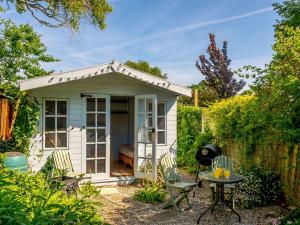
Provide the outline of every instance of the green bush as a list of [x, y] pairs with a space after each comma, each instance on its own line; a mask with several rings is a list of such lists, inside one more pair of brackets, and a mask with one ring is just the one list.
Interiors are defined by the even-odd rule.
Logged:
[[196, 138], [201, 131], [201, 109], [197, 107], [187, 106], [178, 105], [177, 112], [177, 162], [178, 166], [187, 166], [186, 162], [188, 161], [186, 159], [187, 153], [192, 147], [194, 143]]
[[300, 208], [299, 208], [295, 210], [294, 210], [291, 212], [285, 217], [281, 220], [280, 225], [300, 225]]
[[197, 107], [189, 106], [185, 106], [179, 105], [177, 111], [178, 117], [177, 138], [178, 136], [177, 151], [177, 164], [178, 166], [187, 168], [189, 172], [194, 172], [198, 165], [196, 159], [195, 161], [195, 156], [198, 149], [212, 142], [213, 138], [212, 133], [207, 129], [206, 133], [201, 133], [201, 119], [202, 121], [201, 115], [202, 113], [201, 108]]
[[87, 200], [85, 195], [77, 199], [73, 196], [68, 197], [65, 192], [63, 192], [61, 186], [54, 187], [50, 185], [42, 174], [22, 173], [2, 169], [0, 172], [0, 224], [12, 225], [25, 224], [43, 225], [84, 224], [103, 224], [101, 218], [96, 212], [96, 207], [92, 202]]
[[133, 196], [134, 199], [145, 203], [160, 203], [164, 201], [166, 196], [166, 192], [165, 191], [161, 185], [157, 183], [147, 182], [143, 187], [135, 192]]
[[271, 204], [278, 203], [282, 196], [282, 192], [280, 179], [279, 175], [272, 171], [263, 169], [256, 166], [252, 166], [246, 169], [240, 169], [239, 172], [244, 178], [242, 182], [237, 185], [236, 190], [237, 201], [240, 202], [243, 207], [248, 208], [252, 208], [258, 206], [265, 206]]

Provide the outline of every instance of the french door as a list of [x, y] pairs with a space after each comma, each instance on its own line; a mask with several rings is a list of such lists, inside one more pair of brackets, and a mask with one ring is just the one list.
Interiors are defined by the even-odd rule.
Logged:
[[82, 142], [83, 146], [82, 163], [84, 172], [92, 176], [92, 178], [105, 178], [109, 177], [110, 171], [110, 105], [110, 96], [100, 95], [86, 95], [89, 97], [84, 97], [82, 102], [83, 106], [82, 105], [83, 113], [82, 111], [83, 121], [83, 138]]
[[135, 157], [134, 161], [135, 169], [134, 167], [135, 177], [142, 178], [155, 179], [157, 171], [156, 170], [157, 166], [156, 157], [156, 127], [157, 121], [156, 117], [157, 111], [157, 100], [156, 95], [136, 95], [135, 98]]

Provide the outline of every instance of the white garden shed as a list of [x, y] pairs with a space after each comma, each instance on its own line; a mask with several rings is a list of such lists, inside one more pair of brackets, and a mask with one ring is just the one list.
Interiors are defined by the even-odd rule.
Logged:
[[150, 171], [151, 176], [156, 177], [157, 161], [162, 154], [168, 151], [176, 141], [176, 132], [177, 123], [176, 119], [177, 97], [181, 95], [191, 96], [191, 90], [187, 88], [131, 68], [118, 62], [113, 62], [92, 67], [20, 81], [20, 88], [36, 98], [40, 106], [40, 118], [38, 126], [38, 133], [32, 140], [30, 155], [30, 164], [33, 170], [37, 171], [41, 169], [52, 152], [59, 149], [69, 151], [75, 171], [82, 171], [90, 175], [93, 182], [104, 182], [120, 180], [131, 177], [142, 178]]

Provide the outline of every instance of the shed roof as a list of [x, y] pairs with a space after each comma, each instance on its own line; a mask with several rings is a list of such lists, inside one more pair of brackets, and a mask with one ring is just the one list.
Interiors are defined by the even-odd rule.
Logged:
[[132, 68], [120, 63], [116, 61], [112, 61], [111, 63], [98, 65], [82, 69], [60, 73], [39, 77], [22, 80], [19, 81], [20, 89], [23, 90], [31, 90], [37, 88], [58, 84], [63, 83], [70, 82], [76, 80], [80, 80], [115, 72], [152, 85], [166, 90], [174, 93], [178, 95], [183, 95], [191, 97], [192, 94], [191, 89], [177, 84], [172, 83], [165, 79], [160, 78], [152, 75]]

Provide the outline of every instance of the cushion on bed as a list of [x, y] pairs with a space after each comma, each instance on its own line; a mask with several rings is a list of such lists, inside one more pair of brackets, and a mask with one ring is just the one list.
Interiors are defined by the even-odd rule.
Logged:
[[134, 148], [132, 144], [122, 144], [120, 147], [120, 153], [128, 157], [133, 158], [134, 158]]

